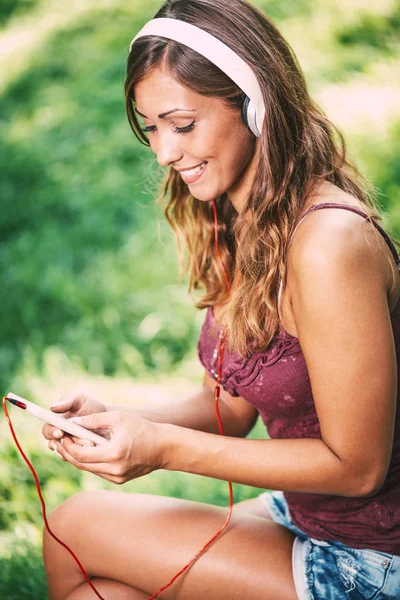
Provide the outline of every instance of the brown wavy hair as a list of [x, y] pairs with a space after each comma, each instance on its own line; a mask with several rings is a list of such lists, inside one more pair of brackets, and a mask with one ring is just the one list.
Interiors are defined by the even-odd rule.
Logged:
[[[374, 189], [348, 159], [344, 137], [309, 96], [305, 79], [292, 49], [268, 17], [244, 0], [168, 0], [155, 16], [179, 19], [197, 26], [218, 38], [230, 47], [251, 66], [257, 77], [263, 93], [266, 111], [262, 135], [257, 145], [256, 172], [249, 199], [239, 215], [225, 194], [215, 199], [218, 218], [218, 240], [223, 263], [232, 288], [230, 297], [216, 252], [213, 208], [211, 202], [198, 201], [191, 195], [188, 187], [172, 167], [166, 175], [157, 204], [167, 199], [164, 213], [176, 237], [182, 274], [189, 273], [189, 292], [205, 288], [205, 293], [195, 306], [200, 309], [216, 305], [221, 307], [220, 323], [228, 327], [229, 335], [226, 346], [244, 358], [268, 347], [281, 325], [277, 305], [279, 282], [283, 278], [283, 292], [286, 287], [286, 263], [288, 242], [307, 200], [322, 180], [327, 180], [362, 201], [369, 219], [381, 220]], [[148, 146], [149, 142], [135, 114], [134, 87], [156, 67], [167, 66], [172, 77], [181, 84], [202, 95], [219, 98], [235, 111], [240, 110], [244, 93], [222, 71], [196, 52], [181, 44], [161, 37], [147, 36], [136, 41], [129, 53], [125, 86], [127, 116], [132, 129], [139, 141]], [[182, 251], [182, 239], [186, 248], [186, 253]]]

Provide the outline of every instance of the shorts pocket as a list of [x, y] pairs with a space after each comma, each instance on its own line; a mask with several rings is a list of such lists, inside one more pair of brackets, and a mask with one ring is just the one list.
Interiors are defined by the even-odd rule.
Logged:
[[338, 572], [342, 580], [348, 599], [361, 597], [366, 600], [374, 600], [383, 589], [392, 560], [391, 555], [370, 550], [363, 550], [349, 548], [343, 549], [335, 548], [334, 553]]
[[392, 559], [392, 555], [388, 553], [373, 550], [365, 549], [354, 549], [354, 553], [357, 555], [361, 555], [368, 563], [374, 563], [378, 565], [386, 566], [390, 563]]

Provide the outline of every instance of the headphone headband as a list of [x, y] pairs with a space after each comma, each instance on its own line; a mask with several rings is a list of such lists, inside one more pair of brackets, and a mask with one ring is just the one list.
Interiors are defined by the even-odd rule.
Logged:
[[194, 25], [176, 19], [166, 18], [157, 18], [148, 22], [132, 41], [130, 45], [130, 52], [136, 39], [147, 36], [157, 36], [176, 41], [196, 51], [222, 70], [248, 96], [255, 109], [254, 124], [257, 131], [256, 135], [260, 136], [265, 115], [265, 107], [260, 85], [251, 67], [229, 47], [217, 38]]

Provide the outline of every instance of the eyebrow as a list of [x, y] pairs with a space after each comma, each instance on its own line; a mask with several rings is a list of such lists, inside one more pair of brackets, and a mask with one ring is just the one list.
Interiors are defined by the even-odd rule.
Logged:
[[[182, 111], [187, 112], [195, 112], [195, 110], [193, 109], [181, 109], [177, 108], [167, 112], [159, 114], [158, 117], [159, 119], [163, 119], [172, 114], [176, 112]], [[136, 108], [135, 109], [135, 110], [138, 114], [144, 118], [148, 119], [149, 118], [142, 113]]]

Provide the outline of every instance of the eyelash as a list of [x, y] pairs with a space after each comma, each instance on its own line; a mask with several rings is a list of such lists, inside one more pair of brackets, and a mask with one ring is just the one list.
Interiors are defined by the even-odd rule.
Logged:
[[[183, 134], [190, 133], [195, 127], [196, 120], [194, 120], [191, 124], [185, 127], [181, 128], [179, 128], [174, 125], [174, 129], [175, 133]], [[147, 133], [151, 133], [155, 132], [156, 128], [155, 126], [150, 126], [143, 129], [142, 130], [142, 131]]]

